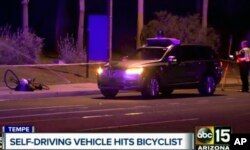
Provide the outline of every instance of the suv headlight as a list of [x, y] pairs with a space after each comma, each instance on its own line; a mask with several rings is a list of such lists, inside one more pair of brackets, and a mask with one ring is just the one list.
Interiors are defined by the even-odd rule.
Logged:
[[126, 70], [126, 74], [130, 75], [134, 74], [138, 74], [139, 75], [143, 72], [143, 68], [139, 67], [140, 68], [130, 68]]
[[97, 70], [98, 75], [101, 75], [103, 72], [103, 68], [99, 67]]

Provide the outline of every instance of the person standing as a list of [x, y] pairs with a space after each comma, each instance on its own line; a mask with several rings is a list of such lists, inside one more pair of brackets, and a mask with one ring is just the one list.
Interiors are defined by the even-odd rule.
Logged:
[[241, 92], [249, 92], [249, 83], [248, 78], [250, 66], [250, 48], [248, 46], [248, 42], [245, 40], [241, 42], [241, 50], [237, 51], [236, 52], [238, 67], [239, 65], [240, 76], [242, 83], [242, 87]]

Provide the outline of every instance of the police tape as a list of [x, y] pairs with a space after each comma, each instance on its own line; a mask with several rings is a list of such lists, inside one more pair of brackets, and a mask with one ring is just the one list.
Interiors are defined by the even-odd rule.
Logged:
[[47, 67], [62, 66], [79, 66], [94, 65], [103, 65], [108, 62], [91, 62], [89, 63], [72, 63], [66, 64], [68, 63], [51, 64], [31, 64], [15, 65], [0, 65], [0, 68], [13, 67]]
[[[62, 63], [46, 64], [28, 64], [12, 65], [0, 65], [0, 68], [11, 67], [46, 67], [61, 66], [77, 66], [92, 65], [104, 65], [104, 64], [108, 62], [106, 61], [98, 61], [96, 62], [80, 63]], [[220, 61], [229, 63], [233, 63], [236, 64], [236, 61], [223, 59], [220, 59]]]

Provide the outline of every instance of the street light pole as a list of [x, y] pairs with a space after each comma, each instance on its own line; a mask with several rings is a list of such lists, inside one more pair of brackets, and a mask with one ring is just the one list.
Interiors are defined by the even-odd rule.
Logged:
[[77, 44], [77, 48], [79, 51], [83, 51], [83, 47], [84, 33], [84, 17], [85, 13], [84, 15], [85, 11], [85, 0], [79, 0], [79, 14], [78, 27], [78, 31]]
[[208, 13], [208, 5], [209, 1], [208, 3], [209, 0], [203, 0], [203, 10], [202, 17], [203, 15], [202, 20], [202, 27], [204, 32], [206, 32], [207, 28]]
[[109, 40], [108, 45], [109, 61], [113, 60], [112, 59], [112, 34], [113, 22], [112, 24], [113, 20], [113, 0], [108, 0], [109, 4], [108, 2], [108, 14], [109, 18], [108, 21], [109, 19], [108, 24], [108, 36]]
[[144, 0], [137, 0], [138, 2], [138, 6], [137, 21], [137, 37], [136, 46], [138, 49], [141, 45], [140, 36], [143, 28], [144, 22]]
[[23, 32], [26, 37], [27, 34], [29, 29], [28, 18], [28, 6], [29, 0], [22, 0], [21, 4], [22, 2], [22, 24]]

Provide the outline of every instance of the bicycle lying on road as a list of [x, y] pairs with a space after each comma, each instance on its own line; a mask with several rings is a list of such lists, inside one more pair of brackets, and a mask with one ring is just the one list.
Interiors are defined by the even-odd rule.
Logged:
[[4, 77], [4, 81], [6, 86], [10, 89], [18, 91], [26, 91], [43, 90], [49, 90], [49, 87], [46, 85], [41, 83], [35, 82], [35, 78], [30, 79], [26, 79], [22, 78], [21, 81], [19, 78], [12, 70], [8, 69], [5, 72]]

